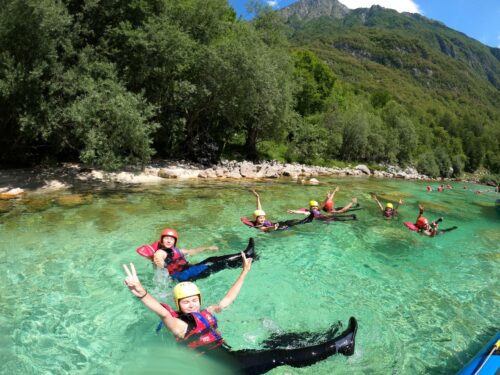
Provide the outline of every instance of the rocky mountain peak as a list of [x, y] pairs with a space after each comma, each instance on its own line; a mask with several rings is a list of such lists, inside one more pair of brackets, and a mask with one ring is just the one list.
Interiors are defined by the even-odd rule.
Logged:
[[324, 16], [329, 16], [335, 18], [344, 18], [350, 11], [347, 7], [336, 0], [300, 0], [280, 10], [279, 12], [285, 19], [289, 19], [290, 17], [295, 16], [301, 20], [312, 19]]

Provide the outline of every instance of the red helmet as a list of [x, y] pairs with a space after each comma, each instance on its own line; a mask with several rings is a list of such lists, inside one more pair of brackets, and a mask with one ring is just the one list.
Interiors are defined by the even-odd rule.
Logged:
[[330, 200], [326, 202], [324, 206], [325, 210], [330, 211], [332, 211], [334, 207], [334, 202]]
[[160, 237], [160, 242], [161, 242], [164, 236], [169, 236], [175, 238], [175, 242], [174, 245], [177, 243], [178, 239], [178, 235], [177, 231], [173, 229], [167, 228], [162, 231]]
[[422, 216], [417, 219], [416, 226], [421, 229], [422, 228], [426, 225], [428, 224], [428, 219]]

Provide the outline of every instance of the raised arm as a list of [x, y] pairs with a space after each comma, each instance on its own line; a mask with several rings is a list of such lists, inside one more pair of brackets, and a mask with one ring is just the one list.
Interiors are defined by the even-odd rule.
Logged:
[[240, 252], [243, 260], [243, 268], [241, 273], [235, 282], [226, 294], [225, 296], [218, 304], [210, 306], [206, 309], [211, 313], [214, 314], [219, 312], [228, 307], [236, 298], [239, 293], [242, 286], [247, 275], [250, 270], [253, 258], [246, 258], [244, 252]]
[[256, 209], [258, 210], [262, 210], [261, 202], [260, 201], [260, 197], [258, 193], [254, 190], [252, 190], [252, 193], [255, 195], [256, 199]]
[[377, 204], [381, 211], [384, 211], [384, 209], [382, 205], [377, 198], [375, 194], [373, 194], [372, 197]]
[[185, 322], [172, 316], [167, 309], [166, 309], [152, 296], [145, 289], [138, 278], [134, 264], [130, 262], [130, 271], [126, 264], [123, 267], [127, 275], [124, 281], [131, 292], [134, 295], [150, 310], [160, 317], [166, 327], [176, 336], [182, 338], [185, 334], [188, 326]]
[[343, 213], [349, 210], [353, 205], [357, 204], [357, 198], [353, 197], [351, 201], [348, 205], [344, 207], [340, 210], [336, 210], [332, 211], [336, 214], [341, 213]]
[[417, 218], [417, 220], [423, 215], [424, 211], [424, 207], [420, 204], [419, 205], [419, 214]]
[[215, 251], [219, 249], [217, 246], [201, 246], [203, 247], [199, 247], [191, 249], [181, 249], [181, 252], [186, 255], [195, 255], [205, 251]]
[[309, 215], [310, 213], [310, 211], [301, 209], [297, 209], [293, 210], [288, 208], [287, 213], [294, 214], [298, 214]]

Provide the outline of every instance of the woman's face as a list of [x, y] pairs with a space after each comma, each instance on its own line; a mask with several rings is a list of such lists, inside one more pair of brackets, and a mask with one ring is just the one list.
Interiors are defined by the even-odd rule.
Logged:
[[174, 237], [170, 236], [164, 236], [162, 239], [162, 244], [166, 249], [171, 248], [175, 245], [175, 241], [176, 241]]
[[179, 300], [179, 307], [181, 312], [185, 314], [189, 313], [198, 312], [199, 312], [200, 308], [200, 300], [198, 295], [194, 295], [196, 296], [192, 296], [184, 298]]
[[256, 218], [256, 222], [259, 224], [264, 224], [265, 220], [266, 220], [265, 216], [259, 216]]

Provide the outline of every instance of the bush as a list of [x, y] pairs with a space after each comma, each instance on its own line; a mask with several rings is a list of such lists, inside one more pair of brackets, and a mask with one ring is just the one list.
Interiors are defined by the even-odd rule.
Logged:
[[427, 153], [422, 154], [419, 159], [417, 163], [417, 169], [419, 173], [424, 174], [431, 177], [436, 177], [440, 175], [440, 170], [438, 165], [435, 159], [434, 153], [430, 152], [425, 152]]

